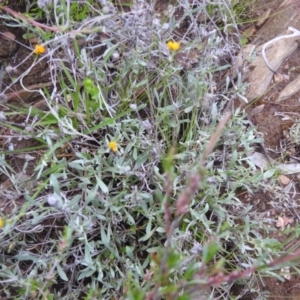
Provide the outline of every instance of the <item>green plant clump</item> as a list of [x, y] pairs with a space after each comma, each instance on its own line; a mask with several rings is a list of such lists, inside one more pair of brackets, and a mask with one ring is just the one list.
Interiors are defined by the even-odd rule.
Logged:
[[[248, 122], [244, 111], [238, 110], [221, 126], [226, 105], [237, 96], [244, 98], [245, 88], [239, 73], [234, 90], [229, 88], [229, 84], [216, 88], [216, 76], [232, 67], [221, 58], [234, 56], [239, 45], [224, 37], [216, 26], [221, 20], [237, 31], [235, 21], [224, 17], [231, 9], [224, 0], [219, 2], [208, 15], [205, 2], [195, 6], [188, 1], [179, 1], [158, 18], [153, 4], [136, 1], [130, 6], [132, 12], [123, 12], [108, 1], [64, 1], [40, 1], [31, 3], [34, 14], [45, 13], [47, 25], [57, 29], [50, 37], [43, 28], [21, 19], [5, 16], [1, 17], [37, 36], [47, 49], [46, 53], [35, 57], [30, 67], [1, 92], [5, 94], [16, 81], [22, 84], [30, 70], [44, 60], [48, 61], [50, 84], [33, 89], [46, 108], [35, 105], [7, 105], [7, 110], [0, 114], [0, 126], [12, 135], [0, 151], [0, 172], [8, 185], [0, 187], [0, 198], [6, 206], [1, 210], [0, 251], [0, 295], [6, 299], [181, 299], [200, 299], [199, 293], [206, 299], [242, 299], [232, 289], [234, 282], [246, 287], [259, 299], [266, 297], [256, 284], [267, 275], [283, 278], [275, 267], [267, 266], [269, 262], [284, 252], [284, 245], [271, 236], [270, 218], [257, 214], [251, 202], [245, 203], [242, 194], [253, 194], [256, 190], [270, 191], [276, 189], [276, 172], [272, 169], [258, 169], [248, 157], [261, 140]], [[183, 37], [179, 37], [176, 32], [188, 19], [190, 24]], [[168, 50], [167, 41], [180, 42], [180, 49]], [[257, 266], [244, 279], [240, 272], [253, 266]], [[32, 141], [21, 148], [15, 146], [21, 141]], [[23, 120], [16, 124], [16, 116]], [[227, 83], [236, 79], [227, 77]], [[178, 9], [184, 12], [178, 17]]]

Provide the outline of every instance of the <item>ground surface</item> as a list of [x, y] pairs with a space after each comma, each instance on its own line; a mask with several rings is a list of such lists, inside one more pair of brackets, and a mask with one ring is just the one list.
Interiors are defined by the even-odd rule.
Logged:
[[[277, 72], [281, 79], [276, 82], [276, 75], [274, 76], [269, 89], [263, 96], [249, 104], [246, 109], [249, 117], [263, 135], [265, 146], [268, 150], [271, 157], [276, 158], [281, 157], [285, 157], [286, 161], [290, 161], [290, 154], [297, 159], [299, 155], [299, 150], [298, 146], [288, 140], [286, 134], [295, 123], [299, 122], [300, 110], [300, 93], [298, 92], [291, 97], [278, 103], [276, 99], [285, 86], [299, 75], [300, 55], [299, 46], [289, 57], [284, 60]], [[292, 26], [296, 28], [300, 28], [300, 21], [299, 17], [300, 9], [300, 1], [289, 1], [288, 5], [281, 9], [276, 9], [276, 4], [270, 2], [267, 6], [276, 14], [268, 20], [256, 33], [253, 41], [265, 42], [273, 38], [287, 27]], [[286, 280], [284, 283], [272, 278], [265, 278], [262, 283], [257, 283], [264, 290], [271, 291], [271, 295], [269, 299], [277, 300], [296, 297], [300, 294], [299, 276], [292, 276], [290, 280]], [[271, 207], [267, 204], [271, 202], [272, 196], [265, 193], [258, 193], [254, 195], [254, 199], [258, 201], [258, 211], [266, 211]], [[299, 221], [299, 210], [288, 209], [287, 214]], [[300, 199], [298, 186], [297, 192], [289, 196], [299, 204]], [[287, 246], [293, 248], [298, 246], [298, 240]], [[298, 178], [291, 176], [297, 185]], [[255, 113], [255, 107], [260, 107], [259, 112]], [[291, 17], [296, 11], [296, 18]], [[252, 299], [250, 296], [244, 299]], [[288, 237], [280, 237], [284, 239]]]
[[[300, 48], [298, 47], [284, 62], [277, 72], [280, 79], [273, 78], [272, 86], [263, 96], [247, 105], [246, 110], [250, 119], [263, 135], [265, 147], [273, 159], [284, 157], [286, 161], [294, 160], [299, 161], [300, 147], [289, 140], [288, 132], [300, 119], [300, 92], [296, 93], [291, 97], [278, 103], [275, 102], [279, 94], [287, 84], [296, 78], [300, 73]], [[257, 9], [251, 13], [259, 15], [271, 8], [271, 18], [248, 39], [259, 43], [270, 40], [285, 28], [292, 26], [300, 29], [300, 18], [291, 19], [291, 11], [300, 16], [300, 1], [290, 1], [278, 12], [278, 4], [282, 1], [262, 1]], [[14, 37], [11, 41], [0, 36], [0, 60], [6, 64], [13, 64], [29, 42], [22, 38], [23, 32], [6, 27], [2, 23], [0, 31]], [[257, 282], [260, 289], [270, 291], [271, 295], [268, 299], [272, 300], [289, 299], [300, 294], [300, 287], [299, 282], [300, 278], [292, 275], [292, 279], [282, 282], [273, 278], [264, 278], [263, 283]], [[17, 104], [22, 101], [43, 109], [43, 102], [27, 95], [20, 85], [12, 85], [8, 91], [10, 95], [9, 104]], [[252, 201], [257, 204], [254, 208], [261, 213], [267, 212], [276, 214], [269, 205], [272, 200], [272, 196], [258, 191], [249, 199], [249, 195], [242, 192], [241, 201]], [[25, 86], [37, 85], [41, 83], [47, 83], [47, 76], [43, 77], [43, 72], [48, 66], [42, 61], [40, 65], [33, 73], [28, 75], [25, 82]], [[30, 139], [25, 141], [14, 141], [15, 149], [39, 146]], [[10, 131], [0, 127], [0, 145], [2, 149], [6, 149], [7, 137]], [[286, 214], [298, 223], [300, 211], [287, 208]], [[23, 159], [15, 155], [11, 155], [11, 163], [17, 171], [19, 164], [23, 165]], [[40, 157], [42, 152], [34, 151], [30, 154], [35, 158], [28, 164], [28, 174], [32, 172], [30, 168]], [[157, 1], [156, 8], [159, 13], [163, 12], [168, 6], [168, 1]], [[0, 205], [6, 212], [12, 208], [5, 199], [0, 199]], [[6, 176], [1, 175], [0, 184], [8, 189], [10, 184]], [[20, 10], [19, 0], [9, 2], [9, 8]], [[296, 193], [290, 195], [296, 202], [300, 202], [300, 195], [296, 186]], [[4, 88], [12, 82], [10, 76], [6, 75], [3, 82]], [[182, 25], [175, 34], [184, 35], [186, 26]], [[12, 120], [17, 123], [22, 123], [24, 119], [19, 119], [14, 116]], [[257, 113], [253, 113], [253, 109], [259, 106], [263, 108]], [[296, 183], [298, 179], [295, 174], [289, 177]], [[22, 205], [23, 198], [15, 199], [17, 204]], [[298, 241], [295, 241], [287, 247], [296, 247]], [[242, 299], [252, 299], [250, 294]], [[120, 5], [125, 10], [129, 8], [125, 5]], [[5, 105], [0, 108], [5, 111]], [[250, 27], [245, 26], [245, 30]]]
[[[286, 134], [295, 123], [299, 122], [300, 110], [300, 93], [298, 92], [291, 97], [278, 103], [276, 101], [279, 94], [287, 84], [293, 80], [299, 75], [300, 55], [299, 46], [293, 54], [284, 60], [277, 72], [281, 76], [281, 80], [276, 81], [276, 75], [274, 76], [269, 89], [263, 96], [249, 104], [246, 109], [249, 117], [263, 135], [265, 146], [268, 150], [271, 157], [276, 158], [280, 157], [285, 157], [286, 161], [290, 161], [289, 153], [292, 147], [292, 156], [297, 158], [299, 154], [298, 146], [290, 142], [287, 138]], [[276, 14], [268, 20], [255, 34], [254, 41], [264, 42], [273, 38], [287, 27], [292, 26], [296, 28], [300, 28], [300, 22], [299, 18], [300, 8], [300, 1], [290, 1], [284, 9], [276, 10], [276, 4], [270, 2], [267, 6]], [[297, 297], [300, 293], [299, 276], [292, 276], [290, 280], [286, 280], [284, 283], [272, 278], [264, 278], [263, 284], [257, 283], [264, 290], [272, 291], [270, 298], [275, 300]], [[258, 193], [254, 197], [258, 202], [258, 211], [261, 210], [265, 211], [271, 208], [267, 203], [271, 202], [272, 196], [262, 193]], [[299, 214], [298, 210], [288, 209], [287, 214], [299, 221]], [[289, 196], [299, 203], [300, 200], [298, 187], [297, 192]], [[298, 240], [287, 246], [297, 248]], [[264, 107], [259, 113], [255, 113], [255, 107]], [[296, 187], [298, 180], [296, 176], [290, 178], [295, 181]], [[296, 16], [293, 20], [292, 15], [296, 10]], [[252, 299], [250, 296], [244, 299]], [[280, 237], [284, 239], [288, 237]]]

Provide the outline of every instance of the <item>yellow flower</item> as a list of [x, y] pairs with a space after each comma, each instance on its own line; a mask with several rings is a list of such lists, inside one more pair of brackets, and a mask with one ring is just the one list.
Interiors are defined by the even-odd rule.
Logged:
[[36, 44], [33, 53], [34, 51], [34, 54], [38, 55], [40, 54], [44, 54], [46, 49], [45, 48], [43, 45]]
[[114, 141], [110, 141], [112, 142], [109, 142], [108, 146], [110, 150], [111, 150], [116, 153], [118, 149], [117, 147], [117, 143]]
[[180, 43], [178, 42], [169, 41], [167, 44], [168, 49], [171, 51], [176, 51], [180, 49]]
[[0, 216], [0, 228], [4, 227], [4, 221]]

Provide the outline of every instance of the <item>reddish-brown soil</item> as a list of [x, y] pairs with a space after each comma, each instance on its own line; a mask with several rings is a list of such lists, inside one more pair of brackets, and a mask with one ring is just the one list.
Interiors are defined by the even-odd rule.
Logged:
[[[280, 150], [280, 141], [285, 138], [283, 132], [290, 129], [290, 128], [300, 117], [300, 92], [297, 93], [290, 98], [279, 102], [280, 103], [275, 102], [279, 94], [287, 84], [296, 78], [300, 73], [300, 46], [283, 64], [278, 71], [278, 75], [284, 79], [276, 83], [273, 79], [272, 88], [260, 99], [252, 103], [246, 109], [250, 118], [255, 125], [257, 125], [258, 131], [263, 133], [264, 135], [265, 146], [274, 150]], [[251, 111], [256, 107], [263, 104], [265, 105], [262, 111], [252, 116], [251, 115]], [[284, 116], [289, 116], [291, 119], [284, 118]]]
[[[289, 158], [290, 149], [286, 147], [283, 149], [282, 145], [289, 145], [294, 148], [292, 152], [295, 157], [299, 156], [297, 145], [293, 145], [286, 141], [286, 133], [300, 118], [300, 92], [287, 99], [280, 102], [275, 102], [279, 94], [287, 84], [296, 78], [300, 73], [300, 47], [298, 47], [294, 53], [284, 61], [271, 82], [271, 88], [267, 91], [263, 97], [252, 102], [246, 108], [249, 117], [259, 131], [263, 134], [264, 140], [264, 144], [268, 151], [270, 157], [280, 160], [283, 156], [286, 162]], [[264, 42], [272, 39], [279, 33], [291, 26], [298, 28], [300, 24], [299, 20], [291, 20], [291, 10], [299, 10], [300, 15], [300, 1], [289, 1], [289, 5], [279, 11], [275, 8], [283, 2], [275, 1], [259, 1], [264, 4], [268, 3], [272, 4], [265, 9], [272, 7], [273, 16], [256, 33], [252, 40], [260, 40]], [[275, 278], [263, 278], [257, 281], [257, 288], [261, 291], [268, 291], [270, 296], [266, 299], [274, 300], [289, 299], [300, 299], [300, 277], [297, 275], [292, 275], [290, 280], [286, 280], [282, 282]], [[255, 203], [255, 208], [258, 212], [271, 211], [274, 215], [274, 219], [280, 213], [272, 209], [268, 204], [272, 199], [272, 195], [258, 192], [253, 195], [244, 197], [245, 204], [251, 196], [251, 203]], [[300, 204], [300, 196], [298, 183], [296, 186], [297, 192], [290, 197]], [[243, 299], [251, 300], [258, 299], [255, 293], [250, 293], [245, 295]], [[297, 224], [299, 221], [297, 211], [286, 213], [295, 220]], [[259, 113], [252, 115], [253, 109], [261, 105], [265, 105]], [[295, 240], [292, 245], [288, 245], [288, 249], [298, 248], [299, 241]], [[275, 237], [283, 242], [289, 237], [285, 236], [277, 236]], [[298, 179], [290, 177], [294, 180]]]

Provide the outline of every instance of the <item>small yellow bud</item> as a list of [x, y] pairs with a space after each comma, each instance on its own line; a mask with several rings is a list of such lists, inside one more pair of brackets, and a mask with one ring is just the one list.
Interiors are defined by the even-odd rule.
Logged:
[[176, 51], [180, 49], [180, 43], [178, 42], [169, 41], [167, 44], [168, 49], [171, 51]]
[[0, 216], [0, 228], [4, 227], [5, 222], [4, 221]]
[[42, 45], [40, 45], [36, 44], [33, 52], [35, 52], [33, 53], [37, 55], [44, 54], [45, 52], [45, 47]]
[[117, 143], [114, 141], [110, 141], [112, 142], [109, 142], [108, 146], [110, 150], [112, 150], [115, 154], [117, 152], [118, 148], [117, 147]]

